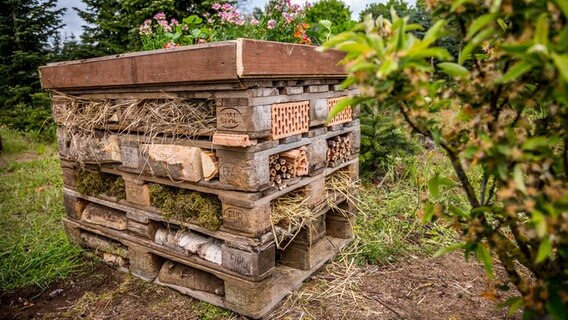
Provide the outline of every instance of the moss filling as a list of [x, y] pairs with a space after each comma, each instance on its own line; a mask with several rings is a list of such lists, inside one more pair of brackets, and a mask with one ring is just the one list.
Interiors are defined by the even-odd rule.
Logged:
[[94, 196], [102, 194], [119, 199], [125, 199], [126, 197], [125, 184], [123, 178], [120, 176], [98, 172], [96, 172], [85, 170], [79, 170], [76, 179], [76, 187], [79, 192], [83, 194]]
[[218, 230], [222, 223], [220, 218], [221, 204], [217, 197], [212, 195], [204, 194], [194, 191], [166, 186], [158, 184], [149, 184], [149, 188], [151, 205], [162, 210], [167, 218], [172, 218], [187, 222], [194, 218], [197, 220], [198, 224], [207, 229], [213, 231]]

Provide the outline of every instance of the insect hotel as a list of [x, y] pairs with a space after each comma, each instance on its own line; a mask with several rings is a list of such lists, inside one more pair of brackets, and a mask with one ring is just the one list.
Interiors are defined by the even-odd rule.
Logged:
[[360, 132], [357, 108], [347, 108], [326, 124], [327, 115], [339, 100], [357, 93], [339, 86], [346, 74], [338, 63], [343, 54], [331, 51], [322, 53], [309, 46], [240, 39], [233, 41], [51, 64], [40, 69], [43, 88], [52, 92], [53, 116], [58, 126], [58, 143], [64, 182], [64, 198], [67, 215], [63, 221], [67, 234], [73, 242], [94, 250], [105, 261], [146, 280], [175, 289], [190, 296], [253, 318], [265, 317], [285, 297], [350, 241], [355, 217], [354, 183], [357, 178]]

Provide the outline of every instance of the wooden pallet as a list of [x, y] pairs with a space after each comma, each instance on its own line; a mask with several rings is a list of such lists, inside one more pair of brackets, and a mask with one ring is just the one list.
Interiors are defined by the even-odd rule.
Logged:
[[[85, 196], [71, 190], [65, 190], [64, 201], [67, 214], [69, 220], [80, 224], [85, 228], [90, 228], [111, 239], [121, 239], [127, 237], [132, 241], [141, 244], [161, 245], [162, 249], [169, 252], [183, 253], [195, 264], [209, 268], [213, 267], [220, 272], [230, 273], [248, 280], [257, 281], [268, 276], [275, 264], [275, 247], [274, 231], [280, 227], [257, 238], [249, 238], [221, 231], [213, 232], [191, 225], [172, 219], [166, 219], [160, 215], [120, 204], [95, 197]], [[296, 236], [287, 245], [296, 248], [310, 247], [326, 235], [327, 214], [338, 215], [325, 206], [319, 211], [314, 211], [312, 219], [300, 229], [285, 229]], [[348, 238], [352, 236], [352, 231], [342, 231], [338, 233], [335, 229], [329, 234], [335, 237]], [[182, 244], [182, 236], [188, 237], [195, 241], [199, 244], [188, 246]], [[213, 246], [209, 254], [197, 247], [202, 245]], [[217, 256], [210, 260], [208, 256], [214, 255], [218, 252]], [[352, 226], [343, 224], [347, 228], [352, 229]], [[345, 200], [339, 199], [338, 205]], [[167, 237], [172, 241], [166, 242]], [[285, 240], [279, 236], [280, 241]], [[176, 241], [171, 239], [176, 236]]]
[[[357, 168], [358, 159], [354, 159], [348, 162], [343, 163], [334, 168], [327, 168], [318, 175], [313, 177], [305, 177], [281, 190], [269, 190], [272, 192], [262, 192], [252, 193], [231, 191], [197, 184], [185, 183], [180, 183], [167, 179], [132, 173], [119, 168], [105, 166], [92, 168], [101, 172], [122, 178], [125, 184], [126, 198], [125, 205], [159, 214], [163, 213], [156, 208], [152, 207], [152, 201], [149, 190], [149, 184], [153, 183], [178, 188], [191, 190], [208, 194], [216, 195], [222, 204], [222, 216], [223, 222], [221, 230], [257, 237], [270, 228], [269, 220], [270, 214], [270, 201], [296, 190], [302, 189], [310, 199], [307, 204], [312, 208], [319, 206], [325, 197], [321, 187], [311, 187], [312, 184], [321, 184], [322, 179], [336, 171], [349, 167]], [[76, 168], [63, 167], [64, 183], [68, 189], [76, 190]]]
[[[214, 267], [196, 263], [194, 260], [174, 251], [166, 250], [160, 246], [148, 241], [140, 241], [132, 236], [102, 227], [64, 218], [64, 226], [70, 238], [76, 243], [95, 250], [103, 255], [107, 261], [128, 269], [132, 274], [145, 280], [173, 288], [196, 298], [250, 317], [259, 318], [267, 315], [286, 295], [300, 286], [302, 282], [338, 253], [351, 240], [325, 236], [303, 253], [295, 250], [289, 254], [301, 260], [300, 268], [294, 268], [283, 265], [276, 265], [269, 276], [253, 281], [247, 280], [231, 272], [223, 272]], [[282, 255], [287, 256], [285, 251]]]
[[101, 134], [99, 138], [80, 136], [69, 136], [66, 131], [60, 128], [58, 132], [59, 153], [64, 167], [74, 167], [76, 162], [95, 165], [112, 164], [121, 164], [123, 169], [133, 173], [139, 173], [202, 185], [220, 189], [254, 192], [266, 190], [274, 186], [271, 179], [269, 158], [273, 155], [283, 153], [300, 148], [305, 147], [308, 162], [307, 175], [313, 176], [318, 175], [327, 164], [328, 147], [326, 140], [339, 136], [348, 136], [352, 142], [349, 157], [359, 152], [360, 131], [356, 125], [337, 131], [313, 130], [313, 136], [301, 137], [297, 141], [283, 144], [279, 143], [271, 148], [257, 148], [253, 150], [238, 148], [232, 148], [213, 150], [210, 142], [195, 140], [159, 138], [153, 138], [141, 136], [115, 134], [107, 135]]

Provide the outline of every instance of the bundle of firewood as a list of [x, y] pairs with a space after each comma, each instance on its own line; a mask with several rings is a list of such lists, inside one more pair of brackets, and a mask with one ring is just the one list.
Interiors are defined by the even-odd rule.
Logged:
[[306, 151], [307, 147], [302, 147], [297, 149], [291, 150], [277, 154], [272, 155], [269, 157], [271, 181], [280, 189], [287, 187], [286, 179], [303, 176], [308, 173], [308, 163]]
[[347, 161], [350, 154], [351, 146], [351, 142], [348, 136], [340, 137], [342, 136], [337, 136], [333, 138], [327, 140], [328, 147], [327, 156], [327, 161], [333, 163], [339, 162], [343, 162]]

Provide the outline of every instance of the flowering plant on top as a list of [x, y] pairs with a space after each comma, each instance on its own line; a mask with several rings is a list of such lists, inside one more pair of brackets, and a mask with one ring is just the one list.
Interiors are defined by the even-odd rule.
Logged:
[[216, 3], [212, 4], [213, 14], [207, 13], [203, 14], [203, 19], [195, 15], [183, 19], [181, 23], [174, 19], [168, 21], [164, 13], [157, 13], [153, 19], [148, 19], [140, 26], [139, 31], [144, 50], [149, 50], [161, 48], [168, 48], [183, 45], [217, 41], [231, 40], [239, 38], [246, 38], [304, 44], [313, 44], [307, 33], [309, 26], [305, 21], [305, 10], [311, 6], [308, 2], [303, 6], [292, 4], [290, 0], [271, 0], [259, 16], [243, 14], [233, 5], [229, 3]]
[[184, 18], [180, 24], [175, 18], [167, 19], [165, 13], [161, 12], [154, 15], [152, 19], [145, 20], [143, 24], [139, 26], [139, 33], [142, 44], [143, 50], [151, 50], [163, 48], [172, 48], [181, 45], [189, 45], [204, 42], [209, 42], [211, 32], [209, 28], [202, 26], [203, 19], [195, 15]]

